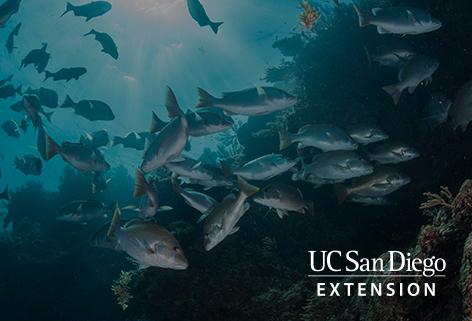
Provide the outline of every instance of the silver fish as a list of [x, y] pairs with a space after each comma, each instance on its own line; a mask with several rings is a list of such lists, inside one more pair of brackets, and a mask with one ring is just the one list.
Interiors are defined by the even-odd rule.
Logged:
[[432, 77], [438, 68], [440, 64], [438, 60], [421, 55], [417, 55], [410, 60], [400, 71], [398, 77], [399, 83], [381, 88], [391, 96], [396, 106], [399, 101], [402, 93], [406, 88], [411, 95], [414, 92], [417, 86], [424, 82], [426, 85], [432, 82]]
[[93, 18], [103, 15], [112, 9], [112, 4], [106, 1], [93, 1], [89, 3], [81, 5], [73, 5], [69, 2], [67, 3], [65, 12], [61, 16], [61, 17], [71, 11], [77, 16], [85, 17], [87, 22]]
[[189, 12], [193, 19], [198, 23], [200, 27], [206, 26], [210, 26], [213, 32], [217, 35], [219, 28], [223, 23], [224, 22], [212, 22], [208, 16], [204, 8], [200, 2], [199, 0], [187, 0], [187, 4]]
[[38, 150], [45, 161], [48, 161], [56, 155], [60, 155], [64, 160], [78, 170], [90, 172], [98, 172], [110, 170], [110, 165], [105, 160], [102, 154], [98, 149], [85, 146], [83, 144], [77, 143], [64, 142], [62, 145], [58, 145], [46, 132], [41, 125], [38, 132]]
[[365, 196], [353, 195], [346, 200], [348, 202], [355, 203], [359, 203], [365, 206], [385, 206], [392, 205], [392, 202], [386, 197], [377, 197]]
[[64, 206], [59, 212], [58, 220], [77, 223], [83, 223], [96, 220], [104, 219], [112, 214], [116, 205], [114, 204], [107, 206], [101, 202], [96, 200], [77, 200], [69, 203]]
[[348, 129], [348, 133], [351, 138], [357, 143], [362, 145], [366, 145], [378, 142], [389, 139], [389, 135], [383, 130], [377, 126], [373, 125], [358, 125]]
[[395, 164], [411, 160], [419, 157], [420, 153], [414, 148], [406, 144], [399, 142], [388, 142], [383, 144], [376, 146], [370, 150], [369, 154], [368, 152], [369, 159], [377, 162], [381, 164]]
[[459, 128], [465, 130], [467, 126], [472, 119], [472, 80], [466, 83], [461, 87], [457, 93], [455, 100], [449, 111], [450, 126], [455, 129]]
[[188, 157], [183, 157], [167, 163], [165, 166], [168, 170], [174, 173], [179, 176], [194, 180], [211, 180], [221, 178], [219, 177], [223, 175], [219, 169], [213, 166], [205, 164], [196, 160], [192, 159]]
[[222, 98], [215, 98], [203, 89], [198, 88], [198, 92], [200, 100], [196, 108], [213, 108], [220, 109], [229, 114], [252, 116], [267, 115], [294, 106], [297, 102], [297, 98], [280, 89], [272, 87], [257, 87], [235, 92], [224, 93]]
[[141, 168], [146, 173], [161, 167], [179, 156], [187, 144], [188, 138], [188, 122], [185, 116], [182, 112], [178, 104], [175, 96], [171, 89], [168, 87], [166, 98], [166, 106], [169, 110], [170, 118], [173, 118], [171, 122], [162, 129], [148, 147], [145, 153]]
[[304, 200], [300, 190], [289, 185], [274, 183], [276, 184], [271, 184], [265, 187], [252, 198], [257, 203], [270, 208], [274, 208], [280, 218], [287, 216], [289, 211], [293, 212], [304, 213], [308, 212], [313, 213], [313, 202], [311, 201]]
[[107, 237], [116, 240], [116, 248], [125, 252], [139, 264], [140, 268], [157, 267], [179, 270], [185, 270], [188, 266], [188, 262], [180, 245], [173, 235], [163, 227], [154, 222], [137, 220], [130, 221], [121, 228], [121, 211], [117, 208], [114, 214], [113, 220], [107, 233]]
[[347, 198], [353, 195], [369, 197], [381, 197], [389, 195], [402, 187], [408, 184], [411, 180], [408, 176], [394, 168], [388, 167], [380, 167], [375, 169], [374, 173], [366, 176], [354, 179], [350, 186], [341, 185], [337, 185], [335, 189], [338, 199], [340, 203], [344, 202]]
[[280, 151], [295, 143], [299, 144], [298, 148], [300, 149], [306, 147], [315, 147], [322, 150], [323, 152], [341, 150], [355, 150], [358, 148], [358, 144], [343, 130], [333, 125], [305, 125], [299, 129], [298, 133], [294, 134], [290, 134], [284, 129], [279, 130], [280, 144]]
[[366, 52], [369, 62], [375, 62], [383, 66], [398, 68], [402, 67], [410, 60], [416, 55], [416, 51], [411, 47], [407, 45], [403, 44], [390, 44], [377, 47], [374, 53], [370, 53], [366, 48]]
[[147, 218], [154, 217], [160, 209], [160, 205], [159, 196], [157, 190], [153, 187], [153, 183], [147, 181], [142, 171], [138, 170], [136, 173], [135, 187], [133, 197], [143, 197], [140, 204], [139, 209], [140, 213], [143, 218]]
[[249, 184], [242, 179], [238, 177], [239, 195], [237, 197], [233, 194], [229, 194], [225, 199], [214, 208], [208, 216], [204, 223], [203, 231], [204, 237], [204, 247], [206, 251], [209, 251], [221, 242], [228, 236], [235, 233], [239, 230], [239, 226], [236, 226], [239, 221], [249, 208], [249, 205], [246, 201], [249, 197], [257, 193], [260, 190], [258, 188]]
[[354, 7], [358, 15], [360, 28], [361, 27], [372, 25], [376, 26], [379, 34], [391, 34], [412, 35], [416, 35], [434, 31], [442, 27], [442, 23], [427, 12], [417, 8], [403, 7], [373, 8], [370, 13], [363, 11], [354, 4]]
[[289, 159], [280, 154], [269, 154], [251, 161], [245, 164], [241, 167], [234, 167], [221, 162], [223, 173], [227, 176], [235, 175], [248, 180], [267, 180], [280, 175], [286, 172], [292, 168], [297, 164], [297, 161]]

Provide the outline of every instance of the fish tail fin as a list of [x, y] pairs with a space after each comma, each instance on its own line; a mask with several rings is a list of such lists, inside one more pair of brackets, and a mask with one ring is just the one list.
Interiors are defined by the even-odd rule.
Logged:
[[173, 118], [178, 117], [184, 115], [177, 101], [177, 99], [173, 91], [170, 87], [167, 87], [166, 98], [165, 105], [168, 112], [168, 114], [169, 118]]
[[[74, 107], [76, 104], [71, 98], [69, 95], [66, 95], [66, 97], [63, 103], [60, 107], [63, 108], [74, 108]], [[47, 70], [46, 73], [48, 73]]]
[[137, 170], [136, 175], [135, 184], [135, 188], [133, 194], [134, 197], [138, 197], [144, 195], [145, 195], [149, 188], [148, 184], [145, 178], [144, 174], [141, 170]]
[[53, 77], [53, 73], [48, 71], [45, 71], [45, 77], [43, 81], [47, 81], [46, 80]]
[[237, 182], [241, 195], [245, 197], [246, 198], [248, 198], [257, 193], [260, 189], [257, 187], [250, 184], [242, 178], [238, 176], [237, 181]]
[[120, 208], [116, 205], [112, 221], [111, 220], [110, 226], [107, 232], [107, 238], [109, 238], [113, 236], [115, 232], [119, 227], [121, 223], [121, 212]]
[[287, 130], [286, 128], [280, 128], [278, 132], [279, 132], [279, 139], [280, 141], [279, 146], [279, 150], [283, 150], [287, 148], [292, 144], [292, 140], [290, 134]]
[[9, 186], [7, 185], [4, 189], [4, 190], [0, 195], [0, 199], [3, 199], [9, 201], [11, 200], [11, 197], [9, 193]]
[[233, 169], [228, 163], [224, 161], [220, 161], [220, 165], [221, 169], [222, 172], [225, 177], [229, 177], [233, 175]]
[[219, 30], [219, 27], [224, 23], [222, 22], [212, 22], [210, 25], [211, 28], [214, 33], [217, 34]]
[[85, 34], [84, 35], [84, 36], [93, 35], [97, 32], [96, 31], [95, 29], [91, 29], [91, 31]]
[[309, 213], [313, 215], [314, 213], [314, 202], [311, 200], [307, 201], [306, 202], [306, 209]]
[[112, 147], [120, 144], [123, 143], [123, 138], [115, 136], [112, 141]]
[[197, 106], [195, 107], [200, 108], [212, 106], [216, 98], [203, 89], [201, 88], [197, 88], [197, 90], [199, 98], [199, 102]]
[[69, 2], [67, 2], [65, 11], [62, 13], [61, 17], [68, 13], [68, 12], [73, 11], [75, 7]]
[[349, 191], [347, 187], [341, 184], [336, 184], [334, 187], [338, 202], [340, 204], [344, 203], [349, 194]]
[[395, 105], [397, 105], [400, 99], [403, 89], [398, 85], [391, 85], [389, 86], [385, 86], [381, 88], [391, 96], [393, 100]]
[[360, 27], [364, 27], [370, 25], [370, 15], [366, 12], [361, 9], [355, 4], [353, 4], [354, 9], [356, 12], [358, 16], [359, 21], [359, 25]]
[[57, 155], [59, 146], [57, 144], [47, 133], [42, 126], [39, 126], [37, 147], [39, 152], [40, 153], [44, 160], [48, 161], [56, 155]]
[[22, 95], [22, 85], [19, 85], [15, 90], [16, 93], [20, 95]]
[[162, 130], [167, 124], [167, 123], [163, 121], [159, 118], [155, 112], [152, 112], [152, 117], [151, 126], [149, 131], [152, 135], [153, 134]]
[[49, 122], [51, 122], [51, 118], [54, 113], [55, 112], [45, 112], [44, 115]]

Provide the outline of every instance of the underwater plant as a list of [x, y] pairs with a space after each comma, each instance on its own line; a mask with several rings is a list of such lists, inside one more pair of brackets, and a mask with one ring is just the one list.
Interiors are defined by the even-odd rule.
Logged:
[[129, 271], [122, 271], [118, 279], [114, 281], [113, 286], [112, 284], [111, 289], [115, 295], [117, 300], [118, 306], [119, 304], [123, 311], [127, 309], [130, 302], [133, 298], [133, 295], [131, 294], [133, 278], [138, 272], [137, 270], [133, 270]]

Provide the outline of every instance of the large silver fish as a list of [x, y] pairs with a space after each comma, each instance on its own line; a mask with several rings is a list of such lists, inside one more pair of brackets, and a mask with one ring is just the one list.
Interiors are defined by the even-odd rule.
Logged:
[[354, 4], [354, 7], [358, 15], [360, 28], [361, 27], [372, 25], [376, 26], [379, 34], [391, 34], [412, 35], [416, 35], [434, 31], [442, 27], [442, 23], [427, 12], [417, 8], [403, 7], [373, 8], [370, 13], [363, 11]]
[[257, 203], [276, 210], [277, 213], [280, 218], [287, 216], [289, 211], [291, 212], [306, 213], [306, 211], [313, 213], [313, 202], [311, 201], [304, 200], [300, 190], [289, 185], [274, 183], [276, 184], [271, 184], [265, 187], [252, 198]]
[[455, 129], [459, 128], [465, 130], [467, 126], [472, 119], [472, 80], [466, 83], [461, 87], [457, 93], [455, 100], [449, 111], [450, 125]]
[[373, 125], [358, 125], [352, 127], [348, 129], [348, 133], [351, 138], [356, 142], [362, 145], [366, 145], [378, 142], [389, 139], [389, 135], [383, 130], [377, 126]]
[[382, 197], [390, 194], [409, 183], [412, 180], [406, 175], [395, 168], [387, 167], [380, 167], [375, 169], [374, 173], [366, 176], [354, 179], [350, 186], [341, 185], [337, 185], [335, 189], [338, 199], [340, 203], [344, 202], [347, 198], [354, 195], [366, 197]]
[[279, 130], [280, 142], [280, 150], [282, 150], [294, 143], [299, 143], [298, 148], [300, 149], [306, 147], [315, 147], [324, 151], [322, 152], [340, 150], [355, 150], [358, 148], [358, 144], [343, 130], [333, 125], [305, 125], [299, 129], [298, 133], [294, 134], [290, 134], [284, 129]]
[[220, 109], [231, 115], [239, 115], [254, 116], [265, 115], [291, 107], [297, 103], [297, 98], [280, 89], [272, 87], [257, 87], [235, 92], [224, 93], [222, 98], [215, 98], [203, 89], [198, 88], [198, 92], [200, 99], [197, 108], [215, 108]]
[[412, 147], [407, 144], [399, 142], [389, 142], [373, 147], [368, 154], [370, 160], [375, 161], [381, 164], [395, 164], [411, 160], [419, 157], [420, 153], [416, 149]]
[[425, 85], [431, 83], [433, 75], [439, 67], [440, 64], [438, 60], [421, 55], [417, 55], [410, 60], [400, 71], [398, 77], [399, 82], [396, 84], [388, 86], [384, 86], [382, 89], [392, 96], [394, 103], [398, 104], [402, 93], [406, 88], [411, 95], [415, 91], [416, 87], [424, 82]]
[[312, 163], [303, 165], [302, 170], [292, 176], [292, 180], [305, 180], [309, 176], [312, 181], [315, 177], [321, 180], [335, 182], [341, 182], [345, 180], [370, 174], [374, 171], [374, 167], [369, 162], [365, 160], [357, 153], [350, 151], [331, 151], [314, 156]]
[[206, 251], [209, 251], [221, 242], [228, 236], [235, 233], [239, 230], [238, 222], [247, 211], [249, 209], [249, 205], [246, 200], [251, 196], [257, 193], [260, 189], [247, 183], [242, 178], [238, 178], [239, 196], [235, 196], [234, 194], [230, 194], [220, 203], [213, 209], [205, 221], [203, 229], [204, 239], [204, 247]]
[[78, 170], [90, 172], [98, 172], [110, 170], [110, 165], [105, 160], [100, 151], [96, 148], [84, 146], [83, 144], [77, 143], [64, 142], [62, 145], [58, 145], [45, 131], [41, 125], [38, 132], [38, 139], [37, 143], [39, 151], [44, 160], [48, 161], [55, 156], [59, 155], [68, 163]]
[[61, 17], [71, 11], [73, 12], [75, 16], [80, 16], [85, 17], [87, 22], [93, 18], [103, 15], [112, 9], [112, 4], [106, 1], [93, 1], [87, 4], [79, 5], [73, 5], [69, 2], [67, 2], [66, 8], [65, 12], [61, 16]]
[[198, 23], [200, 27], [206, 26], [210, 26], [213, 32], [217, 35], [219, 28], [223, 23], [224, 22], [212, 22], [208, 16], [204, 8], [200, 2], [199, 0], [187, 0], [188, 9], [190, 14], [194, 20]]
[[289, 159], [281, 154], [269, 154], [253, 160], [240, 167], [234, 167], [221, 162], [223, 173], [227, 176], [235, 175], [248, 180], [267, 180], [280, 175], [286, 172], [292, 168], [297, 164], [297, 161]]
[[141, 168], [146, 173], [161, 167], [179, 156], [187, 144], [188, 138], [188, 123], [187, 119], [178, 105], [176, 97], [170, 88], [168, 88], [166, 98], [166, 106], [169, 112], [169, 117], [174, 119], [162, 129], [153, 140], [147, 149], [145, 153]]
[[173, 235], [164, 228], [155, 222], [136, 220], [130, 221], [121, 228], [121, 211], [117, 208], [115, 211], [113, 219], [107, 234], [107, 238], [116, 240], [116, 244], [115, 248], [125, 252], [139, 264], [140, 268], [157, 267], [179, 270], [185, 270], [188, 266], [188, 262], [180, 245]]

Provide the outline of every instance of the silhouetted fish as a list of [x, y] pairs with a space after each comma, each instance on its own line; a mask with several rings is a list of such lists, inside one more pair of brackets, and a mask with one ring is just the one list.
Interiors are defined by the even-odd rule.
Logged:
[[74, 67], [72, 68], [63, 68], [58, 71], [54, 73], [47, 71], [45, 73], [45, 77], [44, 81], [52, 77], [54, 81], [66, 80], [67, 82], [73, 79], [78, 80], [80, 76], [84, 75], [87, 71], [87, 69], [83, 67]]
[[60, 16], [62, 17], [67, 13], [71, 11], [73, 12], [75, 16], [80, 16], [85, 17], [87, 22], [93, 18], [103, 15], [112, 9], [112, 4], [106, 1], [94, 1], [87, 4], [81, 5], [73, 5], [69, 2], [67, 3], [65, 12]]
[[14, 45], [14, 37], [18, 35], [20, 27], [23, 24], [19, 23], [18, 24], [12, 31], [9, 35], [7, 39], [6, 47], [9, 53], [12, 53], [14, 48], [16, 48]]
[[97, 100], [83, 100], [76, 103], [69, 97], [71, 96], [67, 96], [64, 102], [61, 106], [61, 108], [73, 108], [75, 113], [91, 121], [110, 121], [115, 119], [113, 112], [110, 107], [105, 103], [101, 101]]
[[20, 67], [20, 69], [24, 67], [26, 67], [32, 63], [38, 72], [38, 73], [42, 73], [44, 71], [48, 64], [50, 58], [50, 54], [46, 52], [47, 47], [47, 43], [44, 43], [41, 49], [35, 49], [30, 51], [22, 61]]
[[11, 120], [8, 120], [4, 122], [1, 127], [4, 131], [9, 137], [18, 138], [20, 137], [20, 130], [18, 125], [15, 121]]
[[95, 36], [95, 40], [96, 40], [100, 43], [102, 47], [101, 51], [108, 54], [115, 59], [118, 59], [118, 55], [119, 56], [117, 47], [114, 41], [111, 36], [106, 33], [102, 33], [97, 31], [93, 29], [88, 33], [83, 36], [93, 35]]
[[209, 18], [204, 8], [200, 2], [199, 0], [187, 0], [187, 4], [188, 6], [189, 12], [192, 17], [201, 27], [209, 25], [216, 35], [218, 32], [219, 27], [224, 23], [222, 22], [212, 22]]
[[9, 84], [0, 88], [0, 99], [4, 99], [12, 97], [14, 97], [18, 94], [20, 95], [22, 94], [21, 89], [22, 86], [21, 85], [16, 88], [12, 86], [14, 85]]
[[50, 89], [42, 87], [38, 89], [33, 89], [29, 88], [26, 92], [26, 94], [35, 95], [39, 97], [40, 102], [42, 106], [45, 106], [51, 108], [55, 108], [58, 106], [58, 102], [59, 98], [57, 92], [51, 89]]
[[0, 28], [2, 28], [6, 26], [6, 24], [11, 17], [13, 15], [18, 12], [20, 3], [21, 3], [21, 0], [7, 0], [2, 4], [0, 6]]
[[27, 176], [30, 175], [37, 176], [41, 175], [42, 171], [42, 162], [40, 158], [34, 156], [34, 155], [30, 154], [26, 155], [21, 158], [15, 157], [14, 165], [16, 169], [17, 169]]
[[115, 146], [121, 144], [126, 148], [132, 148], [138, 150], [144, 150], [145, 146], [145, 137], [139, 134], [140, 133], [130, 132], [132, 133], [128, 133], [125, 137], [122, 137], [114, 136], [112, 146]]
[[85, 135], [81, 135], [80, 140], [79, 142], [85, 145], [86, 146], [98, 148], [99, 147], [106, 146], [109, 142], [109, 136], [107, 130], [103, 129], [103, 130], [96, 131], [91, 133], [86, 133]]

